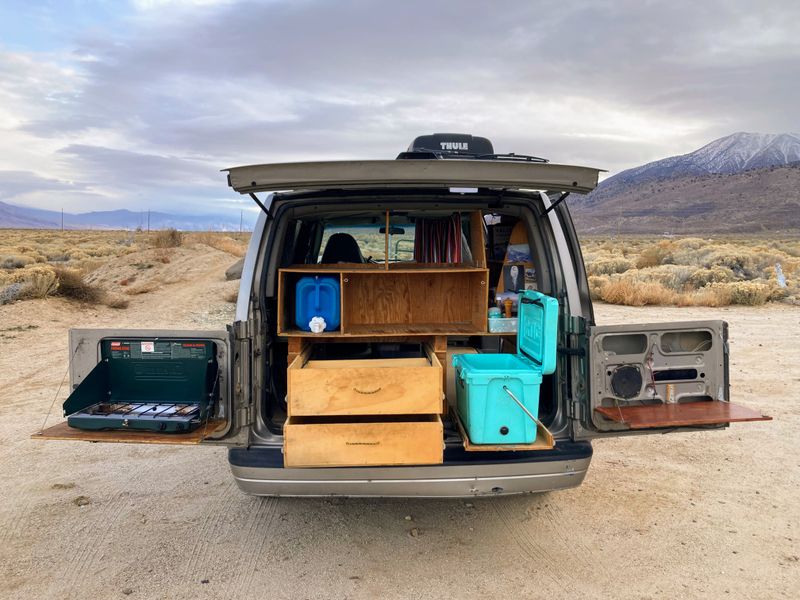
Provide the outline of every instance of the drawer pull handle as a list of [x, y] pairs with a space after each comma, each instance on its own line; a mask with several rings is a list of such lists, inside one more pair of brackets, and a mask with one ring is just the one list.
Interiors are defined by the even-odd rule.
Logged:
[[353, 389], [356, 393], [360, 394], [369, 395], [374, 394], [378, 392], [382, 389], [382, 385], [372, 390], [362, 390], [356, 387], [353, 387]]

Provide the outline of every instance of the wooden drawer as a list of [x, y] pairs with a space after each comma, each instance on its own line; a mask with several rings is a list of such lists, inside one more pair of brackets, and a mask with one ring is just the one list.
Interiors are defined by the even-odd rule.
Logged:
[[442, 366], [430, 348], [426, 347], [427, 358], [368, 359], [358, 360], [307, 360], [307, 354], [300, 354], [288, 368], [288, 410], [290, 416], [342, 416], [353, 415], [434, 414], [443, 412], [443, 375]]
[[443, 460], [443, 426], [439, 415], [422, 415], [424, 416], [366, 417], [354, 417], [347, 421], [315, 417], [290, 417], [284, 425], [284, 463], [286, 467], [330, 467], [441, 464]]

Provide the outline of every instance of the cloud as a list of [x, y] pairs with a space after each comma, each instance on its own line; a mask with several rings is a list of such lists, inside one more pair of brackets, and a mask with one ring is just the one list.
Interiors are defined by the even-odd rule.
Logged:
[[70, 45], [57, 54], [0, 53], [0, 152], [14, 154], [12, 168], [70, 180], [121, 205], [152, 202], [212, 203], [230, 194], [216, 170], [237, 164], [291, 160], [392, 157], [417, 135], [437, 131], [462, 131], [488, 136], [499, 150], [539, 154], [560, 162], [583, 163], [615, 171], [672, 154], [688, 152], [721, 135], [740, 130], [781, 131], [796, 129], [796, 99], [800, 94], [800, 79], [796, 75], [800, 46], [793, 25], [800, 21], [800, 4], [776, 1], [755, 11], [744, 0], [664, 3], [508, 1], [499, 7], [475, 0], [454, 3], [338, 1], [226, 2], [141, 0], [133, 3], [137, 13], [121, 17], [114, 27], [77, 31]]

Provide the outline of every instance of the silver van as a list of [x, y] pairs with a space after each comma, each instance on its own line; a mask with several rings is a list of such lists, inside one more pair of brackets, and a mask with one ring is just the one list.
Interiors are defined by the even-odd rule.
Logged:
[[[244, 493], [274, 496], [389, 496], [458, 497], [546, 491], [578, 486], [590, 467], [593, 438], [723, 428], [734, 422], [770, 419], [729, 401], [727, 323], [720, 321], [596, 326], [580, 247], [565, 199], [572, 193], [585, 194], [597, 185], [599, 169], [554, 164], [534, 156], [496, 153], [488, 139], [459, 134], [420, 136], [394, 160], [339, 161], [254, 165], [227, 169], [229, 187], [251, 196], [261, 209], [243, 265], [235, 320], [226, 331], [142, 330], [71, 330], [70, 345], [72, 394], [63, 409], [68, 420], [33, 436], [49, 439], [139, 443], [225, 444], [233, 476]], [[549, 444], [479, 447], [470, 443], [455, 407], [454, 353], [516, 353], [516, 331], [492, 331], [486, 313], [493, 307], [505, 311], [522, 289], [536, 290], [558, 300], [556, 371], [542, 377], [536, 422]], [[341, 286], [341, 322], [335, 330], [311, 331], [297, 327], [294, 291], [300, 278], [330, 273]], [[433, 249], [437, 222], [456, 223], [440, 257]]]

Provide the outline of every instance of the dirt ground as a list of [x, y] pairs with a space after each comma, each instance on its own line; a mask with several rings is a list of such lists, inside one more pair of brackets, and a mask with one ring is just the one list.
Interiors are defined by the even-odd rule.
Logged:
[[[242, 495], [231, 481], [224, 448], [115, 445], [31, 441], [52, 404], [67, 367], [67, 330], [71, 327], [223, 327], [234, 311], [222, 298], [232, 285], [222, 274], [234, 258], [212, 249], [186, 259], [178, 282], [132, 298], [129, 309], [86, 308], [58, 299], [28, 301], [0, 307], [0, 567], [0, 598], [495, 598], [800, 598], [800, 366], [800, 308], [777, 305], [753, 308], [707, 309], [596, 307], [601, 324], [724, 317], [731, 324], [733, 398], [774, 416], [773, 422], [735, 425], [723, 431], [649, 436], [596, 441], [592, 466], [581, 488], [539, 495], [465, 500], [266, 499]], [[56, 422], [67, 387], [61, 390], [48, 422]]]

